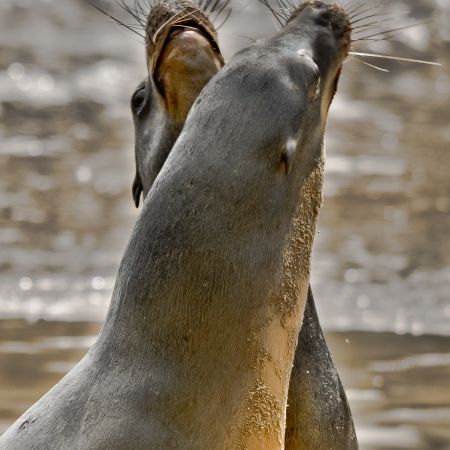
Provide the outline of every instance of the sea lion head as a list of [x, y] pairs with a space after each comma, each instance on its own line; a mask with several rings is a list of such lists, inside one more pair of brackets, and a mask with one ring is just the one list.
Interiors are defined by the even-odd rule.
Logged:
[[138, 207], [141, 193], [146, 195], [163, 164], [172, 146], [179, 134], [192, 104], [204, 86], [215, 73], [223, 66], [224, 62], [217, 43], [217, 33], [211, 21], [201, 6], [204, 2], [208, 6], [210, 2], [200, 1], [196, 3], [184, 0], [153, 2], [148, 15], [146, 31], [146, 46], [148, 78], [136, 88], [131, 100], [131, 105], [135, 126], [135, 143], [136, 175], [133, 185], [133, 199]]
[[[305, 157], [305, 151], [298, 151], [306, 141], [322, 143], [330, 105], [336, 92], [343, 65], [350, 49], [352, 28], [350, 19], [344, 8], [318, 0], [307, 0], [292, 8], [281, 29], [274, 37], [258, 41], [253, 45], [241, 51], [215, 78], [219, 79], [236, 70], [241, 72], [240, 79], [236, 80], [236, 90], [243, 80], [266, 79], [258, 97], [250, 85], [248, 94], [240, 93], [241, 98], [254, 98], [253, 105], [247, 107], [246, 114], [253, 118], [254, 136], [259, 130], [259, 135], [279, 133], [274, 126], [286, 115], [286, 121], [281, 124], [285, 140], [281, 154], [280, 167], [289, 172], [294, 159]], [[271, 112], [276, 117], [257, 118], [269, 113], [261, 108], [263, 103], [273, 96]], [[277, 97], [283, 96], [286, 91], [291, 91], [290, 99], [286, 99], [284, 106], [274, 106], [279, 103]], [[291, 100], [297, 96], [297, 100], [293, 105]], [[290, 5], [299, 4], [293, 0]], [[234, 120], [243, 120], [235, 116]]]

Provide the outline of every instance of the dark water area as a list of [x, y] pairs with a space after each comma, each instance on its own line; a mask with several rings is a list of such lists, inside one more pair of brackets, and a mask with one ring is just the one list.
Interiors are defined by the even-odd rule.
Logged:
[[[434, 22], [405, 30], [392, 39], [364, 46], [360, 50], [442, 62], [443, 67], [421, 66], [397, 61], [365, 60], [390, 70], [386, 74], [349, 59], [330, 114], [327, 136], [327, 168], [324, 203], [315, 244], [312, 278], [319, 313], [350, 399], [363, 449], [450, 449], [450, 232], [450, 66], [450, 2], [446, 0], [387, 1], [385, 9], [403, 25], [430, 19]], [[132, 120], [127, 104], [135, 86], [145, 77], [144, 48], [140, 39], [110, 23], [82, 0], [0, 0], [0, 432], [56, 382], [79, 360], [93, 342], [106, 312], [118, 265], [138, 212], [133, 207], [131, 193], [134, 165]], [[274, 30], [271, 20], [257, 2], [235, 2], [234, 14], [221, 31], [222, 46], [227, 56]]]

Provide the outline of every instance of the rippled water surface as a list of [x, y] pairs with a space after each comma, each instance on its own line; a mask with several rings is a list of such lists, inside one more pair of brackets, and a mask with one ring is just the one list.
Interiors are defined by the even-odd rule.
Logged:
[[[409, 11], [409, 19], [400, 19], [400, 25], [432, 18], [435, 22], [400, 32], [392, 42], [378, 43], [372, 50], [414, 58], [437, 60], [445, 64], [440, 68], [371, 59], [391, 72], [380, 72], [355, 61], [347, 62], [330, 117], [327, 138], [326, 200], [321, 215], [313, 265], [312, 281], [321, 319], [350, 397], [363, 449], [450, 449], [450, 344], [450, 245], [449, 108], [450, 86], [450, 3], [446, 0], [388, 1], [388, 11]], [[144, 47], [137, 37], [109, 23], [82, 0], [0, 0], [0, 431], [66, 373], [92, 344], [107, 308], [118, 264], [137, 215], [130, 198], [133, 175], [133, 129], [127, 103], [134, 88], [145, 76]], [[273, 29], [270, 20], [256, 2], [236, 4], [234, 16], [220, 31], [226, 56]]]

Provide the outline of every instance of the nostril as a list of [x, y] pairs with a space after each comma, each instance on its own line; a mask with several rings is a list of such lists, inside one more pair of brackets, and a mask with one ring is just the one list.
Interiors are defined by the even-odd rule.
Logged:
[[322, 12], [317, 15], [316, 20], [317, 25], [322, 26], [326, 28], [330, 28], [332, 27], [330, 14], [329, 13], [327, 10], [326, 12]]
[[316, 22], [317, 22], [318, 25], [328, 28], [330, 25], [330, 23], [326, 18], [322, 17], [318, 17]]

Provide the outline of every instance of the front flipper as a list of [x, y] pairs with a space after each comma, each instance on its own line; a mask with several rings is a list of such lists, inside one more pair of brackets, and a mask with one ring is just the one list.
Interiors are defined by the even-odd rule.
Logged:
[[345, 392], [325, 340], [317, 315], [312, 292], [310, 286], [307, 300], [302, 327], [300, 332], [290, 382], [288, 400], [285, 450], [358, 450], [358, 446], [352, 417]]

